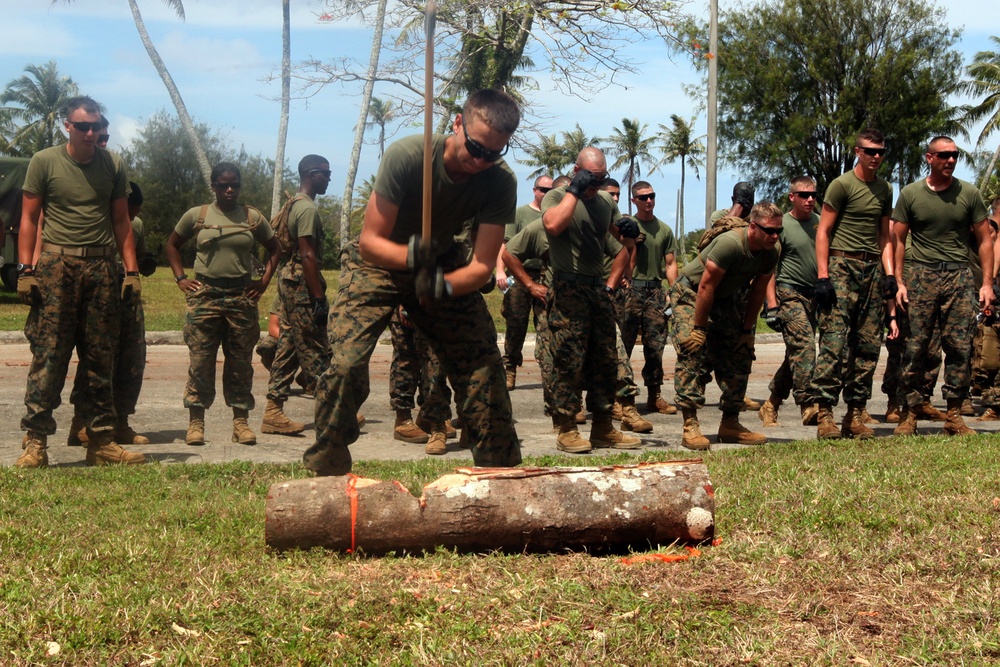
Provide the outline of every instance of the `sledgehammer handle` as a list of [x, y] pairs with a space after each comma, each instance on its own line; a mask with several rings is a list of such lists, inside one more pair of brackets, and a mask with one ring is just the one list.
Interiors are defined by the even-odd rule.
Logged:
[[425, 33], [426, 37], [425, 52], [424, 130], [423, 137], [424, 141], [423, 160], [423, 193], [421, 245], [426, 248], [431, 244], [432, 212], [432, 178], [433, 168], [432, 135], [434, 88], [434, 37], [436, 18], [436, 0], [428, 0], [425, 11]]

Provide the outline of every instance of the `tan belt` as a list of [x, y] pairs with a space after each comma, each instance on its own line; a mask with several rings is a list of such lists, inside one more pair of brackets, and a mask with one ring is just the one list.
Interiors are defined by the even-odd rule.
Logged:
[[96, 258], [111, 257], [117, 254], [117, 249], [113, 245], [103, 246], [66, 246], [50, 243], [42, 243], [41, 252], [46, 252], [69, 256], [85, 258]]

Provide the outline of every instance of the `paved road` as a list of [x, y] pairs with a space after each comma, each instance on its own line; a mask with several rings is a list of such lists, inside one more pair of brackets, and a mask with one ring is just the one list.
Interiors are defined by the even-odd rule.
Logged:
[[[152, 459], [166, 463], [209, 462], [244, 460], [263, 462], [297, 462], [312, 438], [313, 400], [305, 396], [292, 396], [285, 409], [292, 418], [311, 425], [301, 438], [259, 434], [268, 374], [258, 365], [253, 382], [259, 406], [251, 413], [251, 425], [258, 433], [258, 445], [250, 447], [231, 443], [231, 413], [222, 401], [220, 386], [218, 403], [207, 413], [207, 444], [201, 448], [184, 445], [187, 419], [181, 400], [188, 364], [187, 347], [175, 344], [150, 344], [142, 396], [132, 426], [152, 439], [153, 444], [136, 448]], [[355, 460], [372, 459], [412, 460], [424, 457], [423, 447], [392, 440], [393, 416], [388, 404], [388, 372], [392, 346], [381, 343], [374, 354], [371, 369], [371, 393], [362, 410], [367, 420], [360, 439], [351, 447]], [[27, 344], [12, 334], [0, 346], [0, 464], [9, 465], [18, 457], [22, 433], [18, 424], [24, 412], [23, 395], [30, 354]], [[518, 375], [518, 386], [511, 394], [524, 456], [533, 456], [557, 453], [550, 419], [542, 413], [540, 374], [530, 339], [525, 350], [525, 364]], [[757, 357], [748, 395], [763, 401], [768, 396], [767, 383], [782, 361], [783, 345], [763, 336], [757, 347]], [[654, 424], [654, 433], [644, 437], [646, 451], [662, 452], [668, 458], [680, 451], [681, 415], [668, 416], [656, 414], [647, 416]], [[50, 438], [50, 465], [83, 466], [84, 450], [63, 445], [73, 409], [66, 403], [55, 412], [60, 432]], [[815, 427], [802, 427], [794, 406], [779, 413], [780, 428], [764, 430], [774, 443], [815, 437]], [[720, 415], [717, 406], [719, 391], [713, 384], [708, 391], [708, 406], [701, 415], [704, 432], [714, 441]], [[469, 453], [450, 440], [448, 459], [468, 460]], [[882, 415], [885, 408], [885, 398], [878, 395], [870, 405], [871, 414]], [[756, 430], [760, 425], [756, 413], [744, 413], [744, 424]], [[1000, 430], [1000, 423], [972, 423], [977, 430]], [[921, 433], [939, 433], [940, 426], [921, 421]], [[637, 377], [642, 364], [641, 346], [632, 355]], [[151, 341], [177, 341], [176, 334], [151, 335]], [[67, 399], [77, 364], [73, 362], [63, 395]], [[674, 353], [668, 347], [665, 368], [673, 369]], [[881, 425], [874, 427], [879, 434], [891, 434], [891, 426]], [[668, 399], [673, 395], [671, 380], [664, 386]], [[740, 447], [713, 444], [713, 449]], [[585, 438], [590, 426], [580, 427]], [[221, 379], [221, 359], [217, 376]]]

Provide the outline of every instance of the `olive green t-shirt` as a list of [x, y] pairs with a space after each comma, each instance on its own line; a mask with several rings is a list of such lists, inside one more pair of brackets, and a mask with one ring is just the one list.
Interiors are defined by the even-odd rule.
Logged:
[[44, 220], [42, 235], [43, 242], [67, 246], [109, 246], [115, 244], [112, 226], [112, 201], [126, 198], [128, 179], [123, 160], [115, 153], [97, 147], [93, 160], [87, 163], [79, 163], [71, 158], [65, 144], [41, 150], [30, 159], [22, 190], [42, 197]]
[[[540, 220], [542, 215], [541, 210], [536, 210], [527, 204], [517, 208], [515, 212], [515, 219], [513, 223], [506, 226], [504, 239], [505, 243], [528, 226], [533, 221]], [[535, 271], [540, 270], [542, 265], [540, 261], [535, 259], [522, 262], [525, 269]]]
[[662, 280], [666, 278], [666, 264], [665, 257], [669, 254], [677, 255], [678, 247], [673, 232], [665, 223], [655, 217], [649, 221], [645, 221], [635, 218], [639, 226], [641, 232], [645, 234], [645, 242], [636, 244], [636, 264], [632, 275], [633, 279], [646, 280]]
[[968, 257], [970, 225], [987, 219], [988, 211], [979, 190], [971, 184], [955, 178], [946, 190], [936, 192], [930, 189], [923, 178], [902, 188], [892, 215], [892, 219], [909, 225], [909, 237], [913, 239], [910, 257], [913, 261], [930, 263], [945, 262], [966, 262]]
[[750, 252], [747, 237], [747, 228], [730, 230], [718, 236], [692, 261], [687, 263], [681, 270], [681, 274], [687, 277], [696, 292], [705, 268], [705, 264], [709, 259], [726, 272], [715, 291], [715, 299], [723, 299], [734, 295], [749, 284], [755, 276], [773, 273], [778, 261], [779, 251], [778, 247], [762, 250], [755, 254]]
[[548, 265], [549, 253], [548, 238], [540, 217], [529, 224], [507, 241], [506, 246], [507, 251], [526, 266], [529, 261], [534, 262], [545, 274], [545, 284], [549, 284], [551, 280], [551, 273]]
[[148, 254], [143, 221], [136, 215], [131, 221], [135, 246], [136, 257], [139, 258], [143, 257]]
[[[596, 277], [606, 275], [604, 257], [614, 257], [623, 247], [609, 232], [610, 225], [621, 216], [614, 201], [606, 192], [599, 191], [591, 200], [578, 200], [574, 212], [573, 220], [561, 234], [554, 236], [546, 232], [548, 238], [551, 268], [554, 274], [564, 272]], [[542, 201], [543, 216], [548, 209], [559, 204], [567, 194], [566, 186], [547, 192]]]
[[879, 254], [878, 235], [881, 218], [890, 214], [892, 207], [892, 187], [887, 181], [877, 176], [872, 182], [864, 182], [851, 170], [834, 179], [828, 187], [825, 194], [824, 205], [829, 205], [837, 214], [832, 233], [830, 248], [847, 252], [863, 252]]
[[[444, 253], [466, 227], [485, 224], [506, 225], [513, 223], [516, 206], [517, 183], [514, 174], [502, 159], [486, 170], [473, 175], [461, 183], [454, 182], [446, 172], [443, 158], [446, 135], [434, 135], [433, 141], [432, 234], [438, 246], [439, 253]], [[398, 206], [398, 214], [390, 238], [393, 242], [406, 244], [413, 235], [421, 234], [423, 199], [423, 137], [418, 135], [397, 140], [386, 149], [375, 180], [374, 191], [381, 197]]]
[[815, 238], [820, 216], [814, 211], [807, 220], [799, 221], [790, 213], [786, 213], [782, 219], [783, 230], [779, 237], [781, 253], [776, 275], [776, 281], [808, 288], [814, 287], [818, 279], [818, 270], [815, 252]]
[[302, 197], [293, 204], [288, 216], [288, 228], [289, 234], [296, 247], [299, 238], [311, 237], [314, 241], [314, 248], [321, 262], [324, 235], [324, 231], [320, 214], [314, 200], [309, 197]]
[[[249, 224], [243, 206], [238, 206], [227, 212], [222, 212], [215, 203], [208, 206], [204, 222], [205, 227], [197, 234], [194, 272], [213, 278], [239, 278], [249, 275], [252, 269], [251, 254], [255, 240], [263, 244], [275, 236], [268, 222], [260, 212], [253, 208], [247, 209], [252, 219]], [[178, 222], [174, 230], [185, 241], [195, 235], [196, 223], [201, 210], [200, 206], [189, 209]]]

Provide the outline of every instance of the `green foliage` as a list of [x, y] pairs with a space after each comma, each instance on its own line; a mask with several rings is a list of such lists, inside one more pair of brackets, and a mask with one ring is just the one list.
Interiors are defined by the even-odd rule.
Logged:
[[562, 138], [561, 144], [554, 135], [540, 135], [539, 145], [527, 147], [527, 157], [520, 162], [535, 168], [529, 175], [528, 179], [533, 180], [543, 175], [556, 176], [569, 173], [580, 151], [589, 146], [599, 147], [602, 141], [599, 137], [587, 135], [578, 122], [573, 130], [561, 132]]
[[[986, 139], [1000, 127], [1000, 53], [993, 51], [980, 51], [975, 56], [972, 63], [968, 66], [966, 72], [969, 78], [962, 83], [963, 92], [978, 97], [980, 101], [967, 109], [964, 120], [970, 124], [986, 118], [986, 122], [977, 142], [977, 148], [982, 147]], [[990, 200], [998, 195], [996, 167], [1000, 146], [993, 153], [988, 165], [983, 164], [979, 174], [979, 180], [983, 185], [982, 190], [990, 190]], [[990, 38], [995, 47], [1000, 47], [1000, 37], [994, 36]]]
[[[613, 127], [612, 135], [605, 140], [609, 145], [605, 150], [608, 157], [617, 159], [609, 165], [609, 173], [625, 167], [625, 171], [621, 179], [623, 193], [631, 193], [631, 185], [642, 178], [642, 164], [651, 165], [647, 170], [647, 174], [656, 170], [656, 161], [651, 154], [657, 135], [645, 135], [648, 125], [640, 122], [636, 119], [622, 118], [622, 128]], [[623, 196], [628, 202], [628, 213], [632, 213], [632, 201], [630, 196]]]
[[76, 84], [70, 77], [59, 74], [56, 61], [50, 61], [44, 65], [28, 65], [24, 70], [26, 74], [8, 83], [0, 99], [0, 154], [16, 157], [30, 157], [41, 149], [65, 143], [67, 139], [62, 131], [62, 110], [68, 100], [80, 93]]
[[704, 157], [707, 150], [699, 137], [694, 137], [694, 116], [688, 122], [675, 114], [671, 114], [671, 127], [660, 124], [660, 131], [657, 136], [663, 156], [660, 164], [680, 161], [681, 173], [679, 204], [679, 216], [676, 233], [680, 246], [680, 254], [684, 256], [686, 249], [684, 203], [684, 196], [686, 185], [686, 167], [691, 167], [695, 174], [695, 178], [699, 178], [699, 167], [704, 166]]

